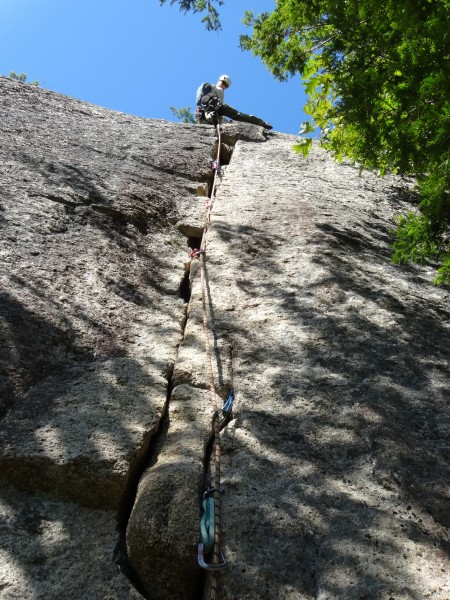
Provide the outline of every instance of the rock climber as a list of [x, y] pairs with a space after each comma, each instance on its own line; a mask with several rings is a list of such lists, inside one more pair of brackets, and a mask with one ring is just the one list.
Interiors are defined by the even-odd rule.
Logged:
[[215, 124], [223, 122], [223, 117], [227, 117], [233, 120], [245, 122], [261, 126], [267, 130], [271, 130], [272, 126], [258, 117], [242, 113], [232, 107], [224, 102], [224, 90], [228, 88], [231, 84], [231, 80], [229, 76], [225, 74], [220, 76], [216, 85], [205, 83], [198, 88], [196, 97], [197, 107], [195, 117], [197, 123], [204, 123]]

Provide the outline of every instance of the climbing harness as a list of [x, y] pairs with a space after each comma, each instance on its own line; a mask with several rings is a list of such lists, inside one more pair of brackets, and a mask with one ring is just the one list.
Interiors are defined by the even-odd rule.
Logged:
[[214, 379], [209, 335], [210, 331], [208, 320], [208, 294], [206, 260], [206, 253], [207, 233], [210, 223], [210, 219], [220, 167], [221, 136], [220, 127], [216, 123], [216, 129], [218, 137], [218, 148], [217, 159], [213, 161], [211, 167], [214, 173], [214, 178], [210, 196], [206, 203], [204, 230], [200, 249], [194, 248], [190, 254], [191, 258], [199, 259], [201, 264], [201, 277], [203, 324], [206, 360], [212, 409], [213, 410], [212, 425], [213, 456], [211, 462], [211, 485], [202, 496], [202, 514], [200, 522], [201, 541], [198, 547], [198, 563], [201, 568], [211, 572], [210, 593], [209, 600], [216, 600], [218, 587], [217, 572], [226, 568], [227, 562], [221, 550], [220, 505], [220, 460], [221, 456], [220, 437], [220, 432], [232, 418], [232, 408], [234, 397], [234, 388], [230, 393], [229, 397], [221, 409], [218, 405], [217, 393]]

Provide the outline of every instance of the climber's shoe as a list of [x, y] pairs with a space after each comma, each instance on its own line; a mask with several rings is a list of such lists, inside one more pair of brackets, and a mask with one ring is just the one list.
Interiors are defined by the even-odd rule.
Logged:
[[263, 125], [264, 129], [268, 130], [272, 130], [273, 128], [273, 126], [265, 122], [264, 123]]

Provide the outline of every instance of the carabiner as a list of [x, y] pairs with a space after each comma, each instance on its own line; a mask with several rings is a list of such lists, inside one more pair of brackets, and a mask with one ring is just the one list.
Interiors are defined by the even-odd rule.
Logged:
[[222, 562], [218, 564], [210, 564], [205, 562], [204, 557], [204, 544], [200, 543], [198, 547], [198, 562], [199, 566], [205, 570], [210, 571], [219, 571], [225, 569], [227, 566], [227, 562], [222, 552], [220, 550], [220, 558]]

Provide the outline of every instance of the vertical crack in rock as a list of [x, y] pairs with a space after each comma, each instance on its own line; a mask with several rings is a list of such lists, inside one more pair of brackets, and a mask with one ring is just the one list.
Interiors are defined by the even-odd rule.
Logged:
[[[203, 594], [207, 580], [197, 562], [197, 550], [199, 539], [200, 500], [203, 488], [209, 477], [209, 460], [212, 440], [211, 423], [211, 402], [208, 379], [205, 369], [205, 355], [201, 288], [199, 274], [200, 260], [193, 260], [185, 265], [185, 272], [179, 286], [179, 295], [188, 305], [183, 340], [178, 349], [171, 382], [172, 392], [167, 404], [165, 419], [166, 426], [159, 436], [137, 488], [135, 500], [126, 528], [126, 543], [128, 563], [146, 591], [155, 600], [164, 600], [172, 596], [184, 600], [191, 600]], [[230, 386], [230, 364], [220, 358], [224, 345], [228, 346], [228, 341], [217, 332], [213, 332], [211, 349], [215, 358], [217, 393], [226, 399]], [[188, 248], [200, 248], [202, 229], [187, 219], [176, 225], [186, 236]], [[227, 141], [223, 135], [224, 151], [221, 155], [221, 165], [228, 164], [236, 139]], [[209, 289], [207, 290], [210, 321], [216, 322]]]
[[[133, 474], [130, 478], [130, 483], [119, 510], [118, 519], [118, 528], [121, 535], [115, 551], [115, 560], [121, 570], [140, 594], [147, 598], [147, 591], [138, 574], [129, 561], [126, 544], [126, 532], [131, 512], [135, 502], [139, 482], [144, 472], [158, 461], [158, 457], [164, 446], [167, 436], [170, 420], [169, 413], [172, 394], [174, 388], [173, 379], [174, 365], [168, 365], [167, 372], [167, 389], [166, 400], [157, 432], [153, 435], [149, 443], [143, 459], [137, 464]], [[183, 344], [188, 318], [188, 308], [191, 295], [191, 273], [192, 259], [184, 264], [184, 274], [181, 279], [178, 289], [178, 295], [184, 302], [184, 318], [181, 322], [181, 340], [179, 345]], [[190, 236], [187, 240], [187, 246], [192, 250], [201, 246], [202, 237]], [[212, 437], [206, 445], [203, 459], [206, 478], [208, 456], [211, 454]], [[203, 586], [203, 577], [198, 586], [199, 595]]]
[[[181, 280], [178, 293], [180, 298], [183, 299], [187, 306], [188, 302], [189, 303], [191, 295], [191, 289], [190, 274], [192, 261], [190, 260], [189, 262], [185, 263], [184, 267], [185, 271], [184, 275]], [[201, 242], [201, 237], [190, 236], [187, 240], [188, 247], [192, 250], [200, 248]], [[184, 336], [184, 329], [185, 325], [184, 323], [183, 332]]]
[[[167, 436], [170, 421], [169, 414], [170, 404], [174, 387], [173, 380], [174, 365], [167, 370], [167, 389], [166, 400], [157, 433], [150, 440], [143, 459], [137, 463], [119, 511], [118, 522], [120, 537], [115, 553], [116, 562], [138, 592], [146, 597], [147, 591], [138, 574], [131, 564], [128, 555], [126, 541], [126, 532], [132, 510], [134, 506], [140, 480], [146, 470], [156, 463]], [[184, 310], [185, 316], [181, 323], [182, 334], [179, 346], [183, 343], [188, 319], [188, 308], [191, 297], [191, 274], [192, 258], [184, 264], [184, 274], [181, 279], [178, 289], [178, 295], [185, 303]], [[220, 159], [222, 165], [229, 164], [236, 140], [235, 138], [232, 144], [223, 144]], [[203, 462], [204, 479], [206, 480], [208, 469], [208, 458], [211, 454], [212, 440], [211, 435], [208, 442], [204, 447]], [[202, 236], [190, 234], [187, 238], [187, 246], [192, 250], [200, 248], [202, 241]], [[204, 586], [204, 578], [200, 577], [198, 585], [198, 594], [201, 594]], [[208, 183], [209, 197], [212, 189], [214, 176]], [[217, 154], [217, 143], [212, 153]], [[201, 232], [197, 229], [196, 234]]]
[[191, 296], [190, 273], [190, 265], [186, 265], [185, 273], [180, 283], [179, 290], [179, 296], [183, 299], [186, 304], [190, 302], [189, 301]]
[[[199, 409], [205, 413], [209, 403], [202, 390], [196, 395], [193, 387], [176, 385], [172, 370], [168, 379], [166, 403], [159, 430], [152, 440], [140, 479], [136, 482], [122, 522], [121, 549], [120, 565], [136, 588], [145, 597], [149, 597], [151, 587], [151, 598], [170, 598], [173, 586], [183, 587], [187, 590], [198, 589], [198, 568], [192, 560], [198, 540], [198, 529], [200, 486], [195, 482], [203, 480], [205, 435], [204, 433], [199, 448], [195, 420], [199, 402], [204, 406]], [[184, 264], [185, 271], [179, 286], [178, 295], [184, 300], [186, 316], [182, 324], [182, 337], [178, 351], [183, 344], [189, 324], [188, 308], [191, 297], [191, 272], [192, 260]], [[180, 556], [173, 577], [169, 575], [173, 569], [173, 554], [175, 541], [180, 537], [183, 555], [184, 532], [185, 528], [194, 533], [187, 556]], [[188, 247], [192, 249], [200, 246], [201, 238], [188, 238]], [[192, 450], [192, 437], [197, 448]], [[181, 496], [188, 496], [185, 502]]]
[[[144, 563], [155, 562], [164, 579], [175, 558], [181, 589], [189, 589], [191, 573], [199, 571], [195, 559], [198, 536], [199, 499], [204, 469], [204, 447], [209, 439], [210, 407], [203, 387], [176, 379], [174, 365], [183, 328], [194, 327], [199, 310], [198, 298], [190, 322], [186, 323], [190, 292], [195, 299], [195, 264], [179, 267], [188, 260], [178, 235], [199, 237], [203, 229], [203, 200], [213, 175], [209, 166], [214, 152], [214, 129], [132, 117], [0, 77], [0, 109], [2, 121], [0, 152], [5, 168], [2, 177], [2, 213], [4, 217], [2, 301], [0, 308], [3, 340], [0, 410], [3, 414], [0, 436], [1, 509], [8, 520], [0, 535], [5, 550], [0, 569], [9, 592], [18, 597], [29, 597], [31, 588], [42, 598], [52, 594], [55, 581], [61, 586], [60, 592], [72, 600], [89, 597], [141, 597], [110, 557], [118, 539], [117, 515], [123, 530], [135, 500], [143, 505], [143, 519], [136, 524], [136, 546]], [[131, 575], [138, 589], [159, 588], [159, 576], [149, 580], [139, 566], [127, 559], [124, 542], [115, 555], [124, 570], [132, 564], [138, 576]], [[227, 124], [223, 138], [241, 136], [241, 126]], [[147, 523], [155, 527], [156, 535], [145, 541]], [[200, 339], [191, 350], [202, 363]]]
[[[169, 426], [169, 409], [174, 387], [173, 378], [174, 365], [168, 365], [167, 372], [167, 388], [166, 399], [158, 430], [151, 438], [146, 449], [143, 454], [144, 458], [137, 462], [133, 473], [130, 477], [130, 482], [118, 513], [118, 528], [121, 535], [115, 551], [115, 561], [131, 583], [142, 596], [147, 597], [147, 591], [139, 576], [129, 561], [126, 545], [126, 531], [135, 500], [140, 479], [145, 471], [157, 462], [158, 456], [164, 445]], [[184, 318], [181, 323], [181, 338], [179, 346], [183, 343], [187, 321], [188, 306], [191, 296], [191, 271], [192, 259], [184, 264], [184, 272], [178, 288], [178, 295], [184, 302]], [[192, 236], [187, 238], [187, 246], [192, 250], [200, 247], [203, 238]], [[209, 453], [205, 452], [205, 463]]]
[[[153, 435], [146, 451], [144, 460], [137, 466], [133, 475], [130, 479], [129, 485], [118, 513], [118, 523], [119, 539], [114, 552], [114, 559], [121, 571], [128, 579], [133, 586], [144, 598], [148, 597], [147, 592], [137, 572], [134, 570], [129, 561], [126, 545], [126, 531], [131, 512], [133, 508], [140, 479], [144, 471], [151, 463], [155, 461], [161, 446], [161, 441], [164, 437], [168, 428], [168, 409], [173, 388], [172, 381], [173, 366], [168, 374], [166, 401], [157, 432]], [[184, 320], [183, 327], [186, 325]]]

